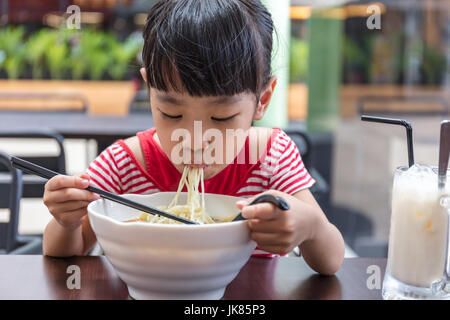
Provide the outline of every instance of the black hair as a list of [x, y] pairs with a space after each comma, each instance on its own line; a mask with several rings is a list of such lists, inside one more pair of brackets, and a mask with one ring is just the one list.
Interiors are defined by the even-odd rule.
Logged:
[[143, 33], [144, 41], [142, 56], [147, 75], [147, 85], [166, 92], [171, 88], [178, 92], [185, 90], [192, 96], [210, 96], [233, 95], [245, 92], [250, 92], [258, 95], [271, 78], [271, 63], [273, 22], [270, 14], [259, 0], [159, 0], [152, 8], [148, 15]]

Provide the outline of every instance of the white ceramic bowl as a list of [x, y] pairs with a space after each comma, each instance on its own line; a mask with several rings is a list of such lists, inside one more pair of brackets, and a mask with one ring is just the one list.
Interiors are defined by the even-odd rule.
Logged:
[[[168, 224], [155, 224], [139, 222], [121, 222], [138, 216], [140, 211], [109, 201], [101, 199], [88, 204], [88, 213], [91, 225], [106, 256], [113, 266], [121, 279], [127, 284], [130, 296], [135, 299], [219, 299], [223, 296], [226, 286], [236, 277], [240, 270], [248, 260], [256, 246], [255, 242], [250, 239], [249, 230], [246, 221], [231, 222], [202, 225]], [[234, 203], [240, 198], [213, 194], [205, 194], [206, 210], [213, 217], [222, 219], [236, 215], [239, 210]], [[150, 195], [124, 195], [126, 198], [155, 207], [169, 204], [175, 194], [174, 192], [164, 192]], [[186, 193], [181, 193], [179, 203], [186, 203]]]

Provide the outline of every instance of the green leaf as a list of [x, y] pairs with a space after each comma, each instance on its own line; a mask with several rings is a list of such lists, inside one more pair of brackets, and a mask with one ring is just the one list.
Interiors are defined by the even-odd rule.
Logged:
[[10, 26], [0, 30], [0, 51], [4, 53], [2, 54], [3, 58], [0, 64], [1, 67], [7, 71], [8, 77], [12, 79], [16, 79], [20, 77], [23, 72], [25, 65], [25, 53], [26, 51], [23, 44], [24, 31], [24, 27], [12, 27]]
[[307, 42], [305, 41], [294, 38], [291, 38], [290, 51], [290, 82], [298, 82], [305, 81], [307, 75], [308, 63], [309, 47]]
[[45, 65], [45, 60], [46, 52], [50, 50], [55, 40], [55, 34], [50, 33], [48, 29], [42, 29], [37, 33], [31, 35], [26, 43], [27, 49], [27, 53], [26, 58], [32, 67], [33, 78], [38, 79], [42, 78]]

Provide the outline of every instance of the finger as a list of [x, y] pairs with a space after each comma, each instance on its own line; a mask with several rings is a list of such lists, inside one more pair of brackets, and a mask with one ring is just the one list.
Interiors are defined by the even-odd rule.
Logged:
[[278, 245], [258, 245], [258, 248], [261, 250], [274, 254], [280, 254], [280, 255], [289, 253], [292, 250], [289, 250], [285, 247]]
[[91, 177], [88, 175], [90, 174], [84, 173], [77, 175], [79, 178], [84, 179], [90, 181]]
[[256, 219], [271, 220], [276, 218], [278, 214], [278, 210], [273, 204], [269, 203], [259, 203], [252, 205], [243, 207], [242, 210], [242, 214], [244, 218], [251, 219]]
[[81, 224], [83, 216], [84, 216], [88, 213], [87, 212], [86, 208], [81, 208], [83, 209], [72, 210], [74, 211], [69, 211], [64, 213], [58, 217], [58, 222], [64, 226], [75, 226]]
[[251, 233], [251, 239], [257, 242], [259, 248], [263, 245], [272, 245], [272, 246], [281, 244], [280, 239], [280, 235], [275, 233], [252, 232]]
[[99, 199], [101, 197], [94, 193], [89, 191], [72, 188], [66, 188], [68, 189], [63, 189], [55, 191], [49, 192], [46, 196], [45, 203], [61, 203], [69, 201], [86, 201], [91, 202]]
[[239, 200], [241, 201], [236, 202], [236, 206], [240, 209], [242, 210], [242, 208], [248, 203], [244, 200]]
[[249, 229], [253, 232], [276, 233], [276, 230], [280, 229], [280, 225], [279, 221], [274, 219], [273, 220], [269, 220], [250, 219], [248, 222]]
[[248, 205], [257, 198], [265, 194], [271, 194], [277, 196], [283, 196], [283, 193], [280, 192], [275, 190], [268, 190], [264, 192], [253, 196], [248, 198], [242, 199], [236, 202], [236, 206], [237, 205], [239, 209], [241, 209], [245, 206]]
[[82, 208], [86, 208], [89, 204], [91, 202], [85, 201], [68, 201], [66, 202], [54, 204], [51, 209], [53, 213], [65, 213], [70, 211], [74, 211]]
[[[89, 184], [88, 185], [89, 187], [91, 178], [89, 175], [90, 174], [84, 173], [81, 174], [77, 176], [82, 179], [85, 184], [84, 180], [88, 180]], [[102, 198], [97, 194], [95, 194], [99, 197], [96, 198], [96, 200]]]
[[84, 189], [88, 187], [89, 185], [89, 180], [76, 176], [71, 176], [59, 175], [52, 178], [47, 182], [45, 187], [49, 191], [54, 191], [67, 188], [73, 188]]

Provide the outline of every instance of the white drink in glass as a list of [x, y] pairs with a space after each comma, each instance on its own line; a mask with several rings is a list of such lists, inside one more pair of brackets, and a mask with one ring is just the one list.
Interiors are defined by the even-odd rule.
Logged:
[[415, 165], [410, 168], [399, 168], [396, 172], [392, 193], [392, 206], [389, 242], [388, 262], [383, 287], [383, 295], [384, 299], [408, 298], [434, 298], [438, 296], [446, 296], [446, 294], [435, 290], [441, 290], [448, 252], [447, 248], [448, 242], [448, 209], [441, 205], [441, 200], [444, 194], [449, 194], [449, 182], [444, 193], [438, 191], [437, 174], [431, 167]]

